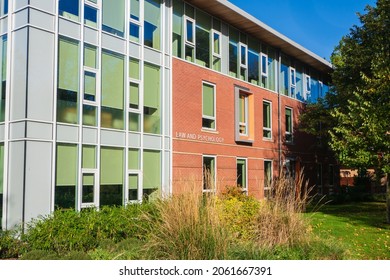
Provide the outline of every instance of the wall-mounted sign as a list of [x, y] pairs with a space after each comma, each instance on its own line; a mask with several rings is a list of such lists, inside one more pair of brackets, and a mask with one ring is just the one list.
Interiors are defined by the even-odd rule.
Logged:
[[185, 139], [199, 141], [217, 143], [224, 143], [224, 138], [211, 135], [205, 135], [193, 133], [180, 132], [176, 132], [175, 137], [181, 139]]

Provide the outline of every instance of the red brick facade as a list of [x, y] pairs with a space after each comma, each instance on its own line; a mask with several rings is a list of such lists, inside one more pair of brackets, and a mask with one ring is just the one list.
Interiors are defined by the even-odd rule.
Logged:
[[[236, 158], [247, 158], [248, 194], [260, 199], [264, 197], [264, 160], [273, 160], [273, 176], [279, 175], [279, 162], [282, 167], [286, 159], [290, 158], [296, 161], [296, 170], [305, 165], [306, 176], [312, 179], [312, 182], [316, 180], [316, 161], [320, 161], [313, 150], [315, 139], [297, 132], [299, 111], [302, 109], [303, 103], [288, 97], [281, 95], [278, 102], [278, 94], [265, 89], [190, 63], [174, 58], [172, 67], [173, 71], [173, 117], [173, 193], [178, 193], [188, 186], [182, 180], [196, 181], [196, 188], [202, 190], [202, 155], [209, 155], [216, 156], [216, 171], [217, 191], [222, 191], [227, 186], [236, 185]], [[249, 121], [253, 123], [253, 143], [236, 143], [235, 132], [235, 86], [246, 87], [253, 97], [253, 114]], [[216, 131], [210, 131], [202, 128], [202, 82], [207, 82], [215, 85], [216, 99]], [[285, 107], [291, 108], [293, 112], [294, 144], [279, 143], [279, 129], [283, 137], [285, 133]], [[263, 139], [263, 100], [272, 102], [272, 140]]]

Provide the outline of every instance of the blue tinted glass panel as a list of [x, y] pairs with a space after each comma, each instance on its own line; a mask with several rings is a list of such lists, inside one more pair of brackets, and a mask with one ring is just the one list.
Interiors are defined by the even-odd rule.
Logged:
[[89, 26], [96, 27], [97, 27], [97, 10], [94, 8], [89, 6], [85, 6], [84, 9], [84, 23]]
[[[79, 0], [59, 0], [59, 13], [61, 16], [65, 16], [68, 14], [74, 15], [74, 16], [78, 17], [79, 15]], [[6, 2], [8, 2], [7, 0]], [[8, 10], [8, 7], [7, 8]]]

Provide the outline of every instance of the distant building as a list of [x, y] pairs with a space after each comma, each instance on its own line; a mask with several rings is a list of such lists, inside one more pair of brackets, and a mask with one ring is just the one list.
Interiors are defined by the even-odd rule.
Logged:
[[332, 159], [318, 149], [318, 141], [297, 131], [299, 114], [306, 102], [314, 102], [328, 91], [332, 68], [329, 63], [228, 2], [220, 0], [201, 1], [161, 0], [115, 0], [4, 1], [0, 3], [0, 67], [2, 79], [0, 113], [0, 205], [2, 228], [6, 229], [61, 208], [101, 207], [105, 205], [120, 205], [140, 201], [146, 197], [185, 191], [183, 180], [193, 179], [199, 191], [223, 190], [227, 185], [240, 185], [246, 193], [260, 199], [267, 195], [269, 181], [283, 170], [293, 175], [303, 168], [320, 193], [335, 184], [336, 168]]

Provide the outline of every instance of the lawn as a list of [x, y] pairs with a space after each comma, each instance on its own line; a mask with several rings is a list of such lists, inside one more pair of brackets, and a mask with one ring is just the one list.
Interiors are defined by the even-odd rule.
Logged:
[[314, 233], [322, 239], [327, 239], [334, 241], [347, 251], [347, 259], [356, 260], [375, 260], [382, 259], [390, 260], [390, 225], [385, 223], [386, 214], [385, 203], [375, 202], [363, 202], [361, 203], [355, 203], [335, 205], [325, 205], [320, 207], [316, 210], [308, 213]]

